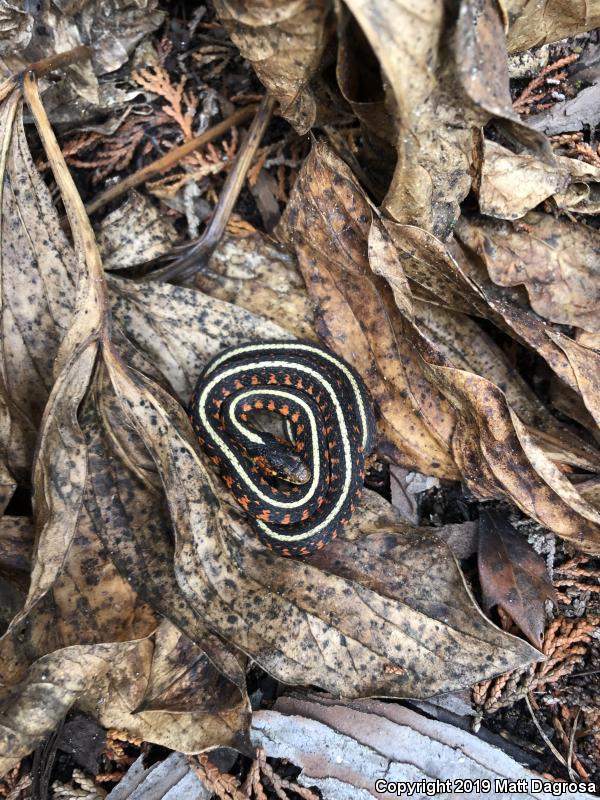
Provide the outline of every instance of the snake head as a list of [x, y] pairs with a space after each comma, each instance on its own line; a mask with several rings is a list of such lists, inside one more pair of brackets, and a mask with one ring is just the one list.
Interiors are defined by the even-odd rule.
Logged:
[[269, 445], [268, 451], [261, 455], [254, 458], [254, 462], [265, 472], [270, 475], [292, 484], [301, 485], [306, 484], [311, 478], [311, 473], [303, 461], [289, 446], [276, 443]]

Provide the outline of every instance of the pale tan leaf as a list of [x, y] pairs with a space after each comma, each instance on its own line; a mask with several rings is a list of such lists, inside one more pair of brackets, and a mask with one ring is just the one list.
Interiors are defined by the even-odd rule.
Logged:
[[574, 325], [592, 331], [600, 330], [600, 296], [597, 253], [600, 246], [600, 235], [595, 229], [577, 222], [531, 211], [524, 218], [522, 222], [513, 224], [483, 218], [468, 218], [463, 216], [457, 225], [457, 235], [484, 262], [493, 281], [502, 286], [524, 285], [527, 290], [532, 308], [540, 315], [555, 323]]
[[507, 44], [510, 51], [515, 52], [537, 47], [547, 42], [552, 42], [590, 30], [600, 25], [600, 5], [597, 0], [581, 3], [574, 3], [569, 0], [560, 0], [553, 2], [546, 0], [501, 0], [501, 4], [508, 20], [509, 26]]
[[483, 145], [483, 153], [480, 180], [478, 191], [479, 207], [482, 214], [502, 219], [513, 220], [521, 217], [551, 195], [565, 192], [570, 184], [569, 176], [563, 166], [551, 165], [528, 153], [516, 154], [495, 142], [485, 139]]
[[136, 191], [132, 191], [121, 205], [103, 218], [96, 233], [97, 241], [105, 270], [121, 270], [156, 258], [170, 251], [178, 237], [174, 224], [165, 214], [161, 214], [148, 198]]
[[254, 0], [216, 0], [215, 7], [233, 42], [253, 65], [259, 78], [266, 88], [280, 103], [283, 116], [301, 133], [307, 133], [316, 121], [317, 103], [310, 84], [319, 64], [326, 42], [326, 24], [328, 13], [328, 6], [325, 0], [293, 0], [284, 4], [258, 2]]
[[[226, 235], [210, 258], [209, 269], [197, 274], [194, 285], [206, 294], [244, 308], [260, 316], [265, 316], [297, 338], [315, 339], [314, 312], [295, 258], [289, 252], [258, 232], [249, 237], [241, 238]], [[266, 338], [274, 335], [265, 333]]]
[[2, 356], [0, 369], [2, 404], [1, 445], [8, 469], [21, 481], [28, 474], [43, 410], [53, 383], [54, 362], [59, 346], [72, 318], [74, 285], [77, 274], [77, 262], [58, 221], [48, 189], [35, 169], [25, 138], [19, 95], [15, 92], [2, 106], [0, 124], [2, 147], [0, 162], [2, 228], [0, 254]]

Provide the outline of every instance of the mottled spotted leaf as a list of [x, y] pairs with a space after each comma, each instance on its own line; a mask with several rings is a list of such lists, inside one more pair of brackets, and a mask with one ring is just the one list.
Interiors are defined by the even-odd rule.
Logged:
[[[396, 251], [349, 169], [324, 145], [316, 144], [305, 162], [289, 202], [281, 232], [294, 248], [309, 294], [316, 303], [316, 326], [325, 341], [359, 370], [379, 407], [381, 439], [380, 450], [389, 453], [399, 462], [423, 472], [449, 478], [459, 477], [448, 446], [455, 418], [452, 409], [433, 385], [426, 380], [415, 360], [414, 350], [402, 332], [402, 318], [395, 301], [409, 314], [411, 298], [404, 274], [397, 266]], [[379, 275], [385, 275], [389, 286]]]

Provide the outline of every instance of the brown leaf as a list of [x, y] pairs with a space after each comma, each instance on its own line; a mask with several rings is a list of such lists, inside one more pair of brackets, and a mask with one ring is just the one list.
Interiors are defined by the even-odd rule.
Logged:
[[596, 350], [573, 341], [566, 336], [549, 331], [548, 335], [563, 351], [567, 357], [575, 375], [578, 389], [584, 403], [599, 429], [600, 427], [600, 351]]
[[542, 357], [554, 372], [568, 386], [577, 392], [576, 376], [563, 351], [552, 340], [547, 333], [552, 326], [532, 311], [516, 290], [499, 287], [491, 281], [484, 266], [475, 254], [462, 242], [449, 242], [448, 249], [452, 254], [447, 253], [452, 265], [469, 281], [472, 289], [483, 298], [484, 303], [479, 310], [481, 316], [488, 318], [518, 341], [528, 346]]
[[501, 513], [488, 509], [482, 509], [480, 514], [479, 533], [478, 568], [482, 592], [482, 604], [487, 613], [496, 604], [504, 610], [538, 649], [542, 648], [542, 635], [545, 625], [545, 600], [555, 600], [556, 593], [548, 575], [545, 562], [513, 527]]
[[457, 226], [457, 233], [461, 240], [483, 260], [493, 281], [502, 286], [524, 285], [527, 290], [532, 308], [540, 315], [556, 323], [574, 325], [592, 331], [600, 330], [600, 291], [598, 287], [598, 252], [600, 248], [600, 234], [590, 227], [573, 221], [531, 211], [524, 217], [522, 225], [482, 218], [472, 219], [463, 216]]
[[126, 62], [141, 39], [159, 27], [165, 18], [165, 12], [159, 9], [157, 0], [151, 0], [142, 7], [136, 5], [112, 3], [109, 14], [102, 4], [94, 0], [79, 5], [75, 14], [71, 9], [53, 5], [27, 8], [26, 20], [21, 20], [19, 27], [24, 24], [29, 36], [22, 36], [19, 47], [12, 29], [6, 38], [10, 43], [10, 52], [5, 54], [4, 62], [9, 71], [16, 73], [27, 67], [29, 63], [72, 49], [79, 45], [86, 45], [93, 52], [93, 58], [65, 67], [63, 77], [46, 83], [44, 87], [44, 102], [52, 118], [79, 125], [86, 115], [96, 114], [117, 103], [121, 93], [115, 81], [112, 87], [107, 77], [100, 83], [97, 76], [116, 71]]
[[483, 143], [483, 154], [478, 192], [479, 208], [482, 214], [500, 219], [513, 220], [521, 217], [551, 195], [566, 191], [570, 183], [569, 177], [565, 170], [555, 164], [550, 164], [528, 153], [514, 153], [497, 143], [486, 139]]
[[[30, 660], [55, 650], [56, 692], [61, 704], [59, 717], [73, 700], [73, 694], [65, 691], [71, 674], [59, 650], [67, 643], [81, 643], [144, 637], [155, 627], [155, 617], [130, 586], [134, 562], [121, 559], [122, 578], [108, 558], [107, 538], [114, 531], [95, 515], [95, 505], [89, 503], [92, 479], [98, 480], [97, 463], [89, 457], [90, 409], [105, 384], [99, 344], [103, 345], [104, 360], [112, 364], [107, 354], [117, 357], [109, 336], [106, 293], [99, 257], [81, 201], [74, 189], [30, 76], [26, 80], [26, 93], [59, 184], [72, 226], [75, 245], [82, 258], [74, 260], [79, 289], [71, 326], [66, 333], [56, 359], [56, 378], [42, 418], [34, 477], [36, 491], [34, 510], [39, 534], [33, 565], [30, 591], [23, 609], [14, 619], [1, 644], [3, 680], [13, 684], [22, 681]], [[227, 697], [229, 707], [234, 693], [236, 710], [227, 722], [228, 709], [218, 708], [204, 718], [195, 735], [213, 735], [215, 730], [228, 730], [234, 717], [240, 724], [240, 709], [245, 710], [245, 693], [232, 686]], [[183, 742], [190, 740], [184, 723], [175, 724], [172, 717], [151, 713], [149, 726], [141, 726], [150, 738], [163, 742], [161, 725], [170, 726], [169, 737], [179, 730]], [[36, 718], [23, 734], [24, 747], [32, 747], [41, 735], [58, 720], [53, 707], [48, 707], [45, 721]], [[121, 483], [139, 523], [141, 510], [154, 509], [154, 524], [161, 518], [160, 510], [146, 502], [149, 490], [143, 484], [138, 493], [141, 502], [136, 506], [131, 479]], [[104, 714], [110, 717], [111, 701], [121, 705], [118, 670], [128, 664], [114, 664], [117, 671], [101, 701]], [[235, 674], [243, 687], [243, 671], [221, 642], [217, 642], [213, 655], [224, 654], [219, 664]], [[112, 434], [110, 406], [104, 401], [104, 417], [91, 416], [112, 446], [117, 440]], [[12, 699], [15, 715], [28, 712], [27, 685], [14, 686]], [[119, 445], [142, 475], [148, 464], [139, 462], [139, 452], [124, 435]], [[120, 471], [110, 454], [99, 465], [105, 475]], [[204, 678], [224, 682], [205, 658]], [[116, 516], [119, 510], [113, 485], [104, 478]], [[188, 610], [199, 639], [205, 631], [193, 613]], [[81, 689], [91, 704], [91, 685], [88, 681]], [[164, 606], [168, 609], [167, 585], [161, 586]], [[82, 500], [89, 506], [94, 528], [82, 506]], [[35, 282], [37, 275], [32, 265], [28, 278]], [[176, 590], [175, 604], [186, 602]], [[160, 555], [164, 571], [166, 564], [164, 547]], [[78, 410], [87, 408], [88, 413], [78, 419]], [[212, 637], [206, 632], [203, 638], [209, 646]], [[124, 709], [119, 706], [117, 717], [123, 719]], [[89, 652], [84, 649], [82, 657], [86, 664]], [[41, 255], [50, 242], [42, 242]], [[12, 352], [7, 341], [3, 352]], [[226, 716], [219, 722], [221, 710]]]
[[141, 700], [148, 681], [153, 645], [148, 639], [144, 641], [76, 646], [59, 649], [35, 662], [19, 685], [3, 689], [0, 697], [3, 713], [0, 719], [0, 774], [9, 768], [16, 760], [25, 756], [46, 736], [51, 732], [74, 704], [83, 711], [94, 715], [105, 727], [128, 731], [131, 735], [175, 749], [191, 752], [224, 743], [231, 745], [238, 743], [249, 723], [250, 717], [247, 702], [243, 700], [229, 710], [216, 714], [174, 714], [157, 711], [148, 711], [138, 714], [132, 713]]
[[[452, 478], [457, 474], [448, 452], [454, 417], [452, 411], [433, 386], [425, 380], [415, 360], [414, 352], [401, 332], [401, 320], [393, 298], [409, 313], [411, 300], [405, 276], [396, 263], [396, 253], [384, 229], [349, 170], [326, 146], [316, 143], [304, 164], [287, 207], [282, 235], [288, 236], [296, 252], [309, 294], [317, 304], [317, 324], [327, 343], [354, 364], [364, 378], [379, 406], [383, 448], [389, 448], [395, 459], [422, 472]], [[369, 268], [369, 258], [374, 263], [373, 270], [387, 278], [391, 289]]]
[[317, 101], [310, 87], [310, 83], [317, 70], [326, 42], [326, 24], [329, 5], [323, 0], [295, 0], [284, 5], [258, 2], [254, 0], [216, 0], [215, 7], [233, 42], [253, 65], [259, 78], [266, 88], [280, 103], [283, 116], [302, 134], [308, 132], [315, 122], [317, 111]]
[[240, 693], [235, 684], [225, 679], [215, 668], [204, 652], [179, 630], [165, 619], [158, 628], [154, 636], [155, 645], [149, 679], [144, 698], [136, 709], [136, 713], [143, 711], [192, 712], [219, 713], [234, 707], [240, 703]]
[[478, 495], [492, 497], [507, 496], [527, 514], [566, 539], [570, 539], [586, 552], [597, 552], [600, 548], [600, 514], [579, 495], [576, 489], [547, 457], [507, 402], [504, 394], [497, 386], [481, 377], [452, 367], [414, 331], [414, 341], [422, 356], [425, 369], [452, 401], [459, 416], [453, 438], [453, 453], [466, 482]]
[[548, 454], [552, 460], [575, 465], [596, 472], [600, 466], [600, 453], [597, 448], [580, 437], [576, 432], [554, 418], [547, 408], [538, 398], [508, 360], [503, 352], [475, 321], [468, 317], [433, 304], [415, 301], [415, 320], [421, 332], [457, 367], [474, 372], [496, 384], [504, 393], [513, 410], [527, 426], [535, 440]]
[[21, 517], [4, 515], [0, 519], [0, 566], [5, 570], [15, 570], [28, 573], [30, 568], [34, 539], [34, 527], [33, 520], [29, 517]]
[[[459, 215], [459, 204], [471, 189], [471, 171], [479, 129], [493, 116], [502, 120], [512, 136], [543, 157], [551, 160], [550, 148], [544, 136], [523, 124], [512, 109], [508, 79], [508, 66], [502, 20], [495, 4], [487, 0], [462, 2], [457, 19], [446, 13], [444, 5], [434, 0], [421, 4], [418, 16], [402, 2], [369, 2], [365, 0], [352, 0], [346, 4], [359, 24], [379, 62], [384, 78], [388, 111], [392, 110], [396, 127], [397, 164], [382, 207], [389, 216], [399, 222], [418, 226], [446, 239]], [[389, 139], [388, 126], [381, 114], [366, 120], [380, 138]], [[457, 56], [451, 60], [446, 57], [440, 42], [452, 47]]]
[[531, 3], [527, 0], [502, 0], [502, 6], [509, 23], [508, 46], [511, 52], [522, 51], [593, 29], [600, 24], [600, 10], [594, 1], [583, 5], [574, 4], [568, 0], [560, 0], [560, 2], [551, 2]]

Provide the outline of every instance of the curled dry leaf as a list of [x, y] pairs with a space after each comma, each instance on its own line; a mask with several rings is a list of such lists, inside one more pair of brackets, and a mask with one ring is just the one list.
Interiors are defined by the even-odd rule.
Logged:
[[461, 218], [457, 225], [457, 235], [484, 262], [492, 280], [502, 286], [525, 285], [532, 308], [541, 316], [556, 323], [576, 326], [592, 331], [600, 330], [600, 293], [598, 275], [598, 253], [600, 249], [600, 235], [595, 229], [577, 222], [531, 211], [526, 215], [521, 223], [500, 222], [485, 218]]
[[478, 569], [482, 592], [483, 607], [488, 612], [496, 605], [503, 609], [536, 647], [541, 650], [543, 633], [545, 625], [545, 600], [555, 600], [556, 593], [547, 571], [545, 562], [513, 527], [503, 515], [493, 510], [482, 509], [479, 526]]
[[[413, 294], [422, 299], [458, 311], [488, 319], [521, 343], [526, 345], [539, 354], [562, 381], [572, 390], [579, 392], [576, 376], [564, 352], [551, 338], [552, 326], [532, 311], [515, 290], [497, 286], [490, 279], [486, 269], [477, 256], [464, 242], [455, 240], [444, 244], [427, 232], [413, 226], [401, 225], [386, 219], [385, 223], [397, 248]], [[573, 342], [579, 357], [584, 362], [588, 356], [587, 349]]]
[[[502, 120], [510, 135], [545, 159], [551, 159], [549, 146], [544, 136], [522, 124], [512, 108], [508, 80], [508, 65], [504, 41], [503, 23], [494, 3], [486, 1], [462, 3], [457, 19], [449, 20], [443, 4], [434, 0], [420, 4], [418, 15], [401, 2], [368, 2], [364, 0], [352, 0], [346, 4], [359, 24], [379, 63], [387, 87], [387, 110], [392, 109], [396, 128], [397, 165], [382, 207], [392, 218], [402, 223], [417, 225], [446, 239], [459, 213], [459, 203], [468, 193], [471, 186], [471, 169], [479, 129], [492, 117]], [[379, 113], [367, 120], [380, 138], [389, 139], [388, 126]], [[444, 55], [442, 43], [461, 55], [451, 62]]]
[[479, 207], [482, 214], [501, 219], [514, 220], [522, 217], [544, 200], [551, 197], [556, 204], [561, 209], [593, 214], [598, 213], [597, 197], [600, 180], [600, 168], [572, 158], [556, 157], [556, 164], [550, 164], [529, 153], [514, 153], [497, 143], [484, 139], [478, 191]]
[[[93, 401], [107, 387], [99, 347], [101, 341], [105, 355], [114, 353], [108, 333], [107, 299], [97, 250], [80, 200], [73, 187], [33, 85], [28, 76], [25, 90], [60, 187], [73, 228], [79, 259], [72, 252], [67, 262], [76, 266], [67, 288], [75, 278], [78, 290], [71, 320], [56, 358], [56, 378], [41, 421], [34, 475], [35, 493], [34, 511], [39, 534], [33, 565], [29, 595], [22, 610], [14, 618], [1, 643], [3, 680], [12, 685], [10, 696], [17, 713], [27, 713], [27, 666], [32, 659], [53, 657], [58, 696], [69, 681], [70, 669], [64, 646], [69, 644], [139, 638], [148, 635], [156, 625], [155, 616], [132, 588], [136, 576], [134, 559], [107, 559], [114, 518], [119, 512], [114, 484], [116, 474], [121, 480], [119, 486], [134, 520], [140, 525], [148, 508], [156, 510], [148, 500], [150, 488], [128, 477], [124, 465], [120, 471], [111, 451], [104, 461], [94, 461], [89, 437], [99, 429], [113, 445], [110, 403], [97, 403], [104, 415], [99, 417]], [[232, 713], [240, 729], [246, 724], [240, 714], [247, 714], [242, 666], [220, 641], [215, 644], [191, 610], [186, 609], [195, 634], [205, 645], [225, 672], [238, 680], [208, 714], [205, 710], [194, 748], [203, 747], [201, 731], [210, 734], [211, 718]], [[44, 721], [36, 717], [24, 732], [23, 747], [32, 748], [40, 737], [64, 714], [64, 704], [48, 705]], [[164, 740], [165, 730], [187, 736], [185, 724], [177, 725], [161, 711], [148, 726], [136, 721], [155, 741]], [[126, 712], [115, 675], [101, 701], [105, 720], [119, 709], [119, 721]], [[169, 597], [168, 585], [161, 586], [161, 610], [167, 614], [182, 605], [180, 616], [185, 624], [186, 603], [176, 588]], [[101, 488], [111, 491], [113, 517], [98, 519], [97, 507], [98, 466], [104, 476]], [[39, 257], [28, 275], [34, 285], [39, 278], [36, 265], [51, 262], [53, 242], [41, 239]], [[225, 682], [208, 661], [204, 651], [204, 677], [214, 682]], [[67, 292], [57, 269], [51, 289], [60, 297]], [[87, 676], [93, 651], [81, 649], [82, 673]], [[130, 460], [143, 475], [146, 464], [139, 465], [139, 448], [130, 447]], [[9, 134], [4, 141], [7, 153], [24, 142]], [[80, 689], [88, 702], [96, 676]], [[147, 685], [144, 680], [135, 690], [140, 701]], [[152, 552], [137, 551], [138, 556], [151, 562]], [[9, 207], [3, 219], [10, 220], [16, 206]], [[23, 310], [23, 317], [36, 312], [36, 307]], [[156, 525], [161, 518], [160, 505], [153, 520]], [[13, 355], [7, 339], [3, 352]], [[47, 297], [43, 295], [38, 303], [44, 310]], [[165, 549], [159, 554], [165, 568]], [[123, 577], [116, 572], [113, 563], [122, 569]], [[39, 196], [45, 200], [43, 183]], [[151, 563], [141, 581], [151, 572]]]
[[600, 453], [597, 448], [584, 440], [573, 430], [557, 420], [537, 397], [497, 345], [472, 318], [431, 303], [415, 302], [415, 321], [422, 333], [456, 366], [476, 373], [496, 384], [504, 393], [513, 410], [527, 426], [535, 440], [549, 455], [552, 460], [579, 466], [594, 472], [600, 467]]
[[[428, 474], [455, 479], [458, 474], [449, 455], [449, 442], [454, 422], [454, 412], [433, 385], [427, 382], [415, 361], [414, 351], [403, 335], [395, 300], [409, 313], [410, 296], [404, 275], [395, 265], [389, 238], [348, 168], [326, 146], [317, 143], [304, 164], [287, 207], [281, 232], [294, 247], [309, 294], [317, 304], [317, 326], [323, 338], [359, 370], [377, 402], [381, 416], [382, 448], [394, 454], [394, 459]], [[387, 277], [391, 288], [368, 267], [370, 257], [376, 270]]]
[[600, 10], [595, 2], [581, 4], [563, 3], [554, 3], [547, 0], [540, 2], [531, 2], [531, 0], [501, 0], [501, 5], [509, 26], [507, 40], [508, 49], [512, 52], [518, 52], [542, 45], [547, 42], [554, 42], [594, 28], [600, 25]]
[[[436, 255], [452, 287], [468, 287], [467, 299], [479, 305], [482, 298], [473, 283], [449, 259], [443, 246], [424, 231], [391, 223], [390, 228], [399, 252], [382, 235], [379, 223], [345, 164], [323, 145], [316, 145], [303, 166], [286, 212], [286, 232], [295, 249], [309, 290], [317, 304], [317, 319], [323, 319], [323, 330], [330, 344], [358, 367], [374, 395], [386, 420], [386, 394], [400, 377], [414, 407], [419, 411], [421, 447], [437, 416], [437, 443], [444, 433], [445, 464], [450, 451], [467, 485], [481, 496], [510, 498], [528, 515], [592, 553], [600, 547], [600, 517], [547, 457], [510, 406], [503, 391], [486, 378], [456, 366], [420, 332], [413, 319], [414, 312], [402, 266], [423, 283], [428, 253]], [[412, 456], [410, 438], [398, 447], [404, 464]], [[373, 229], [386, 248], [373, 247]], [[404, 420], [397, 431], [412, 432]], [[431, 464], [421, 471], [434, 474]], [[393, 409], [402, 407], [395, 396]], [[440, 416], [438, 409], [446, 409], [446, 416]], [[387, 378], [381, 390], [381, 375]]]
[[327, 37], [326, 25], [329, 12], [328, 4], [323, 0], [296, 0], [282, 4], [264, 3], [253, 0], [216, 0], [215, 7], [232, 40], [240, 50], [243, 56], [251, 62], [259, 78], [271, 95], [279, 101], [283, 116], [301, 133], [307, 133], [315, 123], [317, 112], [317, 101], [310, 85], [319, 65]]
[[497, 143], [489, 140], [484, 140], [478, 195], [480, 212], [484, 215], [508, 220], [518, 219], [550, 196], [566, 190], [570, 182], [566, 172], [527, 153], [516, 154]]

